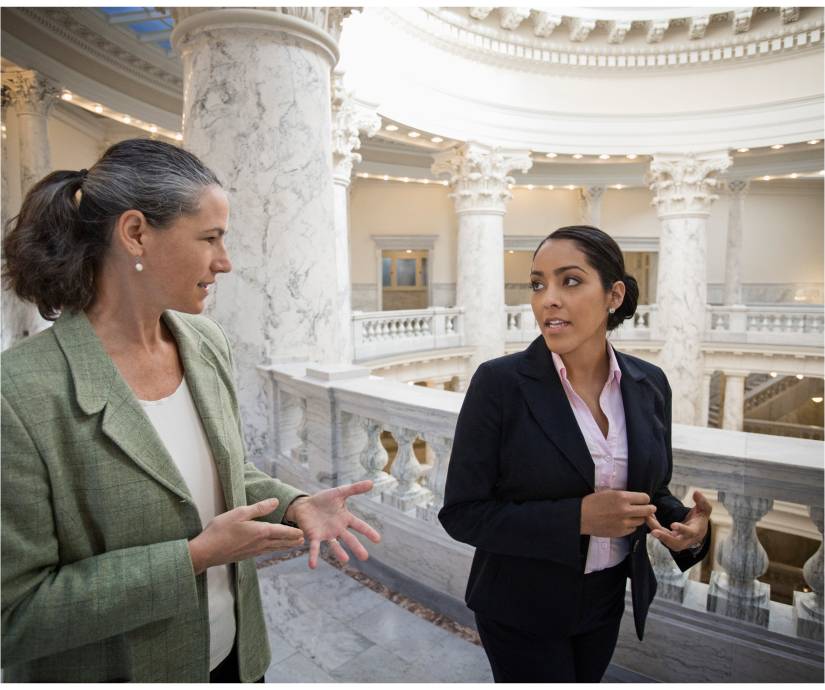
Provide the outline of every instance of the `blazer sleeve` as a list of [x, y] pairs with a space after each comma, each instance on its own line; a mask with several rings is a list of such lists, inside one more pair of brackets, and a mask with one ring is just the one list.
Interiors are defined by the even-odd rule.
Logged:
[[[672, 474], [673, 461], [672, 446], [672, 392], [666, 377], [662, 371], [660, 384], [664, 395], [664, 420], [665, 440], [667, 459], [667, 473], [664, 481], [653, 494], [651, 502], [655, 505], [657, 509], [655, 517], [662, 526], [668, 528], [674, 522], [682, 522], [690, 510], [682, 504], [680, 500], [671, 494], [668, 487]], [[708, 530], [700, 548], [695, 550], [687, 549], [680, 551], [669, 550], [677, 566], [683, 571], [702, 561], [708, 553], [711, 539], [711, 526], [709, 522]]]
[[492, 553], [553, 561], [578, 569], [584, 566], [580, 547], [581, 497], [571, 498], [518, 501], [501, 499], [496, 492], [502, 435], [502, 398], [495, 371], [483, 363], [477, 370], [467, 391], [457, 423], [446, 482], [444, 505], [439, 514], [439, 520], [449, 535], [455, 539]]
[[[287, 508], [296, 498], [308, 495], [303, 491], [272, 477], [258, 468], [246, 459], [246, 449], [244, 452], [244, 483], [247, 505], [271, 498], [278, 498], [279, 504], [275, 511], [256, 520], [279, 524], [284, 520]], [[229, 365], [229, 384], [231, 388], [232, 412], [235, 418], [239, 436], [245, 449], [246, 445], [238, 402], [234, 387], [234, 361], [230, 343], [222, 326], [216, 322], [212, 322], [218, 329], [223, 338], [223, 349]]]
[[3, 395], [2, 403], [2, 493], [0, 504], [2, 527], [2, 655], [5, 660], [21, 663], [108, 638], [159, 620], [190, 613], [199, 607], [196, 585], [186, 539], [115, 550], [67, 564], [60, 564], [60, 551], [52, 505], [53, 497], [48, 470], [31, 436], [12, 406]]

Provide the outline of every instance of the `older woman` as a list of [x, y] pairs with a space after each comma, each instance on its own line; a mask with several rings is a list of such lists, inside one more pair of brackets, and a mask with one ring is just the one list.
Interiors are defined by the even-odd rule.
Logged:
[[6, 284], [22, 298], [34, 302], [54, 326], [6, 351], [2, 357], [2, 650], [4, 681], [256, 681], [269, 665], [269, 650], [253, 557], [269, 551], [310, 543], [309, 567], [314, 569], [323, 540], [341, 561], [349, 559], [338, 538], [361, 560], [368, 554], [349, 528], [377, 542], [378, 533], [346, 510], [346, 498], [370, 490], [369, 481], [307, 495], [257, 470], [245, 457], [229, 344], [219, 325], [199, 315], [218, 276], [232, 269], [225, 245], [229, 203], [215, 175], [190, 153], [159, 141], [129, 140], [112, 146], [90, 170], [53, 172], [30, 189], [4, 243]]
[[625, 273], [622, 251], [606, 233], [589, 226], [562, 227], [543, 240], [534, 254], [531, 273], [533, 312], [542, 334], [524, 351], [484, 363], [474, 375], [459, 416], [440, 519], [450, 536], [476, 547], [466, 595], [497, 682], [598, 682], [606, 670], [616, 644], [624, 608], [626, 581], [630, 577], [636, 633], [642, 639], [647, 611], [657, 588], [644, 544], [648, 533], [665, 543], [682, 571], [703, 559], [708, 548], [710, 503], [697, 491], [693, 508], [687, 509], [668, 490], [672, 467], [671, 436], [671, 393], [665, 374], [652, 364], [614, 350], [606, 334], [635, 313], [638, 291], [635, 279]]

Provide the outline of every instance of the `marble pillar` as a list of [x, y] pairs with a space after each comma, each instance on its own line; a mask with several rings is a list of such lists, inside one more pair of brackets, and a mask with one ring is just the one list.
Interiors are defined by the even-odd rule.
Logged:
[[703, 416], [701, 411], [703, 358], [701, 347], [705, 329], [707, 294], [707, 268], [706, 263], [707, 227], [711, 204], [717, 198], [715, 173], [725, 170], [732, 162], [726, 151], [705, 154], [655, 155], [651, 163], [648, 179], [661, 224], [657, 295], [657, 316], [654, 337], [662, 341], [660, 364], [667, 375], [673, 391], [673, 422], [685, 424], [700, 424]]
[[257, 369], [260, 364], [300, 360], [331, 364], [347, 363], [350, 354], [341, 346], [341, 322], [349, 323], [349, 305], [340, 302], [338, 241], [336, 237], [332, 169], [331, 104], [331, 70], [338, 60], [337, 38], [346, 9], [315, 7], [277, 7], [262, 9], [175, 8], [176, 25], [171, 39], [183, 66], [183, 145], [214, 169], [229, 195], [231, 207], [227, 242], [234, 273], [220, 278], [208, 313], [224, 326], [234, 349], [238, 390], [248, 451], [253, 460], [270, 455], [269, 400]]
[[339, 322], [336, 328], [341, 337], [340, 347], [344, 353], [344, 360], [351, 362], [353, 358], [353, 351], [351, 315], [351, 289], [349, 243], [349, 192], [353, 165], [362, 159], [357, 152], [361, 145], [360, 134], [373, 137], [380, 128], [381, 120], [374, 110], [358, 107], [354, 101], [352, 92], [346, 89], [343, 82], [343, 72], [336, 70], [333, 75], [332, 94], [332, 134], [334, 213], [337, 267], [335, 273], [337, 283], [338, 303], [345, 306], [337, 315]]
[[730, 202], [728, 218], [724, 293], [724, 304], [730, 306], [743, 304], [742, 287], [743, 217], [744, 201], [749, 185], [747, 180], [729, 180], [726, 184]]
[[581, 219], [583, 224], [601, 228], [601, 211], [603, 195], [605, 190], [605, 186], [587, 186], [580, 189]]
[[713, 373], [714, 372], [705, 370], [703, 373], [702, 382], [702, 390], [699, 414], [697, 421], [697, 425], [702, 426], [707, 426], [709, 418], [711, 384]]
[[472, 375], [480, 363], [504, 354], [505, 336], [503, 244], [503, 219], [507, 201], [512, 197], [508, 186], [514, 182], [508, 173], [516, 168], [525, 172], [533, 165], [528, 151], [505, 150], [473, 142], [469, 142], [436, 156], [432, 169], [435, 174], [448, 173], [459, 222], [457, 248], [456, 305], [463, 308], [465, 343], [475, 349], [470, 358], [468, 374]]
[[724, 390], [722, 422], [722, 428], [733, 430], [742, 431], [744, 426], [744, 410], [745, 384], [746, 374], [739, 372], [724, 372]]
[[[60, 89], [53, 82], [32, 70], [3, 73], [3, 101], [4, 121], [7, 106], [13, 106], [17, 117], [20, 171], [21, 198], [25, 197], [30, 188], [52, 170], [48, 132], [48, 116], [60, 94]], [[51, 322], [42, 318], [35, 305], [19, 300], [12, 292], [2, 291], [2, 348], [6, 349], [23, 338], [41, 331], [50, 326]], [[12, 215], [6, 211], [6, 196], [3, 201], [3, 237], [6, 231], [5, 222]], [[3, 186], [8, 186], [4, 177]], [[3, 160], [8, 161], [4, 153]]]

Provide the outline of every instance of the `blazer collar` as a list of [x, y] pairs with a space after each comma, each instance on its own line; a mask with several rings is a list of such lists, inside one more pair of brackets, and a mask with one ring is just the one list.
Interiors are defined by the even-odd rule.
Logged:
[[[588, 448], [569, 403], [543, 337], [539, 335], [524, 352], [517, 369], [523, 376], [520, 381], [527, 404], [542, 430], [584, 478], [590, 488], [594, 489], [594, 465]], [[614, 350], [622, 374], [620, 383], [626, 420], [628, 444], [628, 490], [637, 490], [644, 485], [649, 452], [652, 442], [652, 423], [655, 393], [643, 370], [631, 359], [619, 352]]]
[[[64, 354], [71, 372], [76, 400], [82, 411], [89, 415], [103, 412], [102, 432], [138, 465], [159, 482], [184, 499], [192, 500], [187, 486], [136, 397], [106, 352], [85, 314], [81, 312], [64, 312], [53, 326], [55, 336]], [[186, 325], [183, 320], [172, 312], [165, 312], [163, 318], [176, 340], [183, 365], [186, 379], [215, 458], [225, 494], [231, 498], [224, 418], [221, 409], [225, 394], [220, 389], [215, 354], [197, 330]]]

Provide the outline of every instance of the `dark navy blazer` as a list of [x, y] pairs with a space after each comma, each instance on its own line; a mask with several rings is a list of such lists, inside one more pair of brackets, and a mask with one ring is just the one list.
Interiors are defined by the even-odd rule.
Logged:
[[[573, 632], [581, 595], [589, 537], [580, 534], [581, 498], [594, 492], [594, 464], [543, 338], [539, 336], [526, 350], [483, 363], [472, 378], [457, 423], [440, 521], [454, 539], [477, 547], [465, 595], [470, 609], [520, 629], [546, 631], [549, 624], [562, 635]], [[615, 352], [622, 373], [620, 385], [626, 419], [628, 448], [628, 491], [647, 493], [657, 508], [656, 519], [665, 527], [684, 518], [689, 510], [667, 490], [672, 471], [670, 387], [661, 369], [639, 358]], [[636, 634], [642, 640], [647, 612], [657, 587], [646, 549], [647, 525], [641, 525], [630, 537], [630, 576]], [[670, 552], [683, 572], [705, 557], [710, 543], [710, 529], [700, 552]]]

